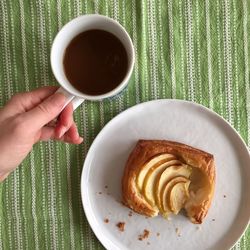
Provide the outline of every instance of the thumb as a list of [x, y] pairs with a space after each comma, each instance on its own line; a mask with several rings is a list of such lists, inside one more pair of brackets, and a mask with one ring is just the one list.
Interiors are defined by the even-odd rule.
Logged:
[[55, 93], [46, 99], [34, 108], [24, 114], [24, 120], [28, 123], [30, 123], [32, 128], [39, 129], [41, 128], [59, 115], [65, 103], [66, 99], [66, 98], [63, 94], [59, 93]]

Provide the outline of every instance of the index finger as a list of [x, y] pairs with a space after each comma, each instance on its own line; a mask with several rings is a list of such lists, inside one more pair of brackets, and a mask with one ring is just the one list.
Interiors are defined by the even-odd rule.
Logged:
[[30, 91], [31, 92], [18, 93], [11, 98], [7, 103], [5, 107], [5, 110], [9, 113], [13, 115], [14, 115], [26, 112], [32, 109], [40, 103], [42, 102], [48, 97], [55, 93], [55, 91], [59, 88], [55, 86], [45, 86], [47, 87], [43, 87]]

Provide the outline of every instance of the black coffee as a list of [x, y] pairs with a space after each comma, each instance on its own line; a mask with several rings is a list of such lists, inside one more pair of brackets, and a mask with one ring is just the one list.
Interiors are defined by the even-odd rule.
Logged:
[[89, 30], [81, 33], [74, 38], [69, 44], [65, 51], [63, 63], [66, 76], [71, 84], [78, 90], [85, 94], [92, 95], [98, 95], [106, 93], [112, 90], [120, 84], [126, 75], [128, 67], [128, 57], [125, 48], [119, 39], [111, 33], [101, 30]]

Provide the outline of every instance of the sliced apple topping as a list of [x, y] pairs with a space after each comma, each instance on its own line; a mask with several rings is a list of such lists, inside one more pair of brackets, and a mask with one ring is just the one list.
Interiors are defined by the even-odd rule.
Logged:
[[174, 155], [170, 154], [162, 154], [156, 156], [152, 158], [141, 167], [139, 172], [136, 178], [136, 182], [137, 188], [140, 193], [147, 203], [151, 205], [155, 210], [160, 212], [164, 217], [168, 217], [168, 215], [172, 213], [177, 214], [184, 206], [186, 202], [189, 197], [189, 187], [190, 181], [189, 179], [192, 171], [192, 167], [183, 163], [183, 162], [177, 159]]
[[139, 190], [142, 190], [143, 186], [144, 179], [148, 172], [152, 167], [156, 168], [157, 166], [174, 159], [176, 159], [173, 155], [169, 154], [161, 154], [154, 157], [144, 164], [141, 168], [136, 180], [137, 186]]
[[143, 188], [142, 191], [145, 197], [149, 203], [153, 206], [156, 204], [155, 195], [155, 190], [156, 184], [159, 178], [164, 171], [170, 167], [174, 165], [181, 164], [181, 162], [177, 160], [171, 160], [169, 161], [164, 163], [160, 165], [154, 166], [151, 168], [149, 170], [146, 176], [145, 177], [143, 184]]
[[178, 214], [180, 210], [184, 207], [184, 205], [188, 199], [189, 198], [189, 194], [188, 189], [190, 182], [191, 181], [187, 180], [184, 182], [180, 182], [174, 185], [171, 190], [168, 196], [169, 198], [169, 205], [171, 210], [174, 214]]
[[180, 176], [184, 177], [188, 179], [190, 177], [192, 170], [193, 169], [189, 166], [184, 164], [176, 166], [172, 166], [166, 169], [165, 170], [160, 176], [160, 177], [157, 182], [155, 187], [156, 189], [155, 193], [156, 201], [158, 207], [160, 211], [163, 211], [163, 208], [161, 207], [162, 201], [161, 202], [161, 197], [163, 197], [164, 188], [169, 181], [174, 178], [178, 176]]
[[[188, 188], [190, 183], [189, 179], [186, 178], [181, 176], [179, 176], [172, 179], [166, 184], [162, 193], [161, 201], [162, 201], [161, 205], [162, 211], [163, 216], [166, 217], [170, 214], [172, 213], [170, 212], [178, 213], [184, 204], [186, 200], [184, 201], [181, 200], [187, 196], [188, 196]], [[187, 184], [185, 183], [189, 184], [184, 186], [186, 187], [187, 189], [184, 190], [186, 195], [182, 195], [183, 187], [179, 187], [178, 183], [179, 184], [184, 184], [182, 183]], [[179, 210], [178, 211], [178, 212], [175, 211]]]

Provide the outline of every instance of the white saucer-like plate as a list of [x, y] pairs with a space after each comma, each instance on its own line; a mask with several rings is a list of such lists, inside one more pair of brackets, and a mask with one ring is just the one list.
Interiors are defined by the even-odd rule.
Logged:
[[[87, 218], [96, 236], [107, 249], [132, 250], [146, 249], [197, 250], [211, 249], [216, 250], [228, 249], [234, 245], [244, 231], [248, 224], [250, 215], [250, 157], [246, 146], [235, 130], [223, 119], [215, 113], [204, 107], [190, 102], [175, 100], [159, 100], [140, 104], [125, 111], [116, 117], [106, 125], [96, 138], [89, 151], [84, 164], [81, 182], [82, 201]], [[139, 139], [163, 139], [176, 141], [193, 146], [213, 154], [216, 162], [216, 185], [214, 198], [207, 216], [201, 226], [193, 225], [184, 215], [178, 215], [167, 221], [160, 216], [148, 219], [133, 212], [133, 216], [128, 216], [130, 210], [121, 204], [122, 197], [121, 192], [121, 181], [126, 160]], [[138, 236], [143, 233], [144, 229], [150, 230], [150, 234], [148, 238], [142, 241], [138, 240]], [[125, 232], [120, 232], [116, 226], [117, 222], [125, 222]], [[103, 222], [107, 217], [109, 223]]]

